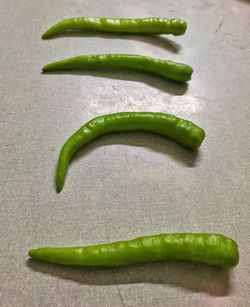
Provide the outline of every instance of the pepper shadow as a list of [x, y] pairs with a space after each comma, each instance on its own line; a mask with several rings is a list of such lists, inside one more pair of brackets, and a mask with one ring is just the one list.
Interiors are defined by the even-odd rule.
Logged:
[[237, 3], [237, 1], [240, 2], [246, 3], [250, 4], [250, 0], [236, 0]]
[[155, 263], [140, 264], [112, 269], [96, 268], [89, 268], [69, 266], [65, 266], [28, 259], [25, 266], [34, 271], [53, 276], [57, 278], [74, 281], [81, 284], [101, 286], [106, 285], [115, 285], [115, 286], [131, 284], [139, 284], [143, 283], [160, 284], [184, 288], [188, 291], [197, 292], [203, 292], [213, 296], [227, 296], [230, 292], [230, 273], [222, 269], [202, 264], [195, 264], [175, 261]]
[[81, 31], [74, 30], [70, 31], [67, 31], [59, 33], [50, 38], [45, 39], [47, 40], [51, 40], [60, 38], [71, 37], [85, 37], [87, 38], [94, 37], [106, 39], [115, 39], [130, 40], [138, 42], [141, 42], [153, 45], [164, 49], [170, 52], [174, 53], [178, 53], [181, 48], [181, 46], [177, 43], [170, 39], [162, 36], [156, 35], [147, 35], [133, 34], [129, 34], [119, 33], [121, 34], [113, 33], [106, 33], [106, 34], [98, 32], [92, 31], [85, 32]]
[[124, 132], [122, 133], [117, 133], [105, 135], [98, 138], [87, 144], [81, 149], [76, 153], [72, 159], [71, 164], [82, 158], [86, 155], [90, 153], [100, 147], [106, 146], [119, 145], [147, 148], [151, 151], [157, 152], [168, 156], [187, 167], [196, 167], [201, 157], [200, 150], [189, 150], [180, 145], [173, 141], [164, 137], [148, 132]]
[[116, 79], [126, 81], [141, 82], [146, 84], [151, 87], [153, 87], [162, 91], [170, 93], [177, 96], [184, 95], [188, 88], [188, 83], [182, 83], [170, 80], [167, 80], [157, 76], [151, 76], [150, 74], [139, 72], [125, 70], [119, 71], [110, 69], [106, 70], [90, 69], [92, 70], [77, 71], [79, 70], [61, 71], [55, 71], [43, 73], [41, 74], [52, 75], [70, 75], [89, 76], [103, 78]]

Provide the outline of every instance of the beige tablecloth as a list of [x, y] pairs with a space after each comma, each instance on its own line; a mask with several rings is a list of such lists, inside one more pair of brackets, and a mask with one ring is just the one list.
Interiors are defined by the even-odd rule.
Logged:
[[[0, 305], [5, 306], [239, 306], [250, 306], [249, 259], [249, 167], [250, 145], [249, 141], [250, 53], [250, 1], [229, 0], [187, 1], [143, 0], [62, 1], [1, 0], [0, 37], [0, 151], [0, 236], [1, 240]], [[166, 232], [218, 232], [234, 238], [239, 243], [240, 263], [233, 271], [227, 272], [205, 266], [180, 263], [148, 264], [113, 270], [67, 268], [27, 260], [27, 251], [38, 246], [61, 246], [94, 244]], [[117, 111], [155, 111], [172, 113], [195, 122], [206, 130], [207, 136], [199, 152], [195, 154], [166, 139], [146, 133], [135, 133], [107, 136], [96, 141], [82, 149], [70, 166], [64, 189], [60, 195], [56, 194], [54, 184], [55, 169], [60, 148], [66, 139], [86, 121], [98, 115]], [[193, 79], [187, 87], [142, 74], [119, 72], [97, 72], [93, 74], [40, 74], [41, 67], [49, 62], [77, 55], [95, 53], [130, 53], [170, 59], [191, 65], [194, 69]], [[41, 40], [41, 34], [51, 25], [63, 18], [81, 16], [136, 17], [158, 16], [183, 18], [189, 23], [186, 35], [179, 37], [170, 36], [148, 37], [128, 35], [82, 34], [62, 35], [54, 39]]]

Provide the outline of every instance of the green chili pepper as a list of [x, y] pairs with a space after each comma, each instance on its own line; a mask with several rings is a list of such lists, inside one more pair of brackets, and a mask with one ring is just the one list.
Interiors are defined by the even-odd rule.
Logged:
[[75, 152], [81, 147], [100, 136], [110, 133], [116, 132], [135, 131], [149, 131], [169, 138], [189, 149], [197, 149], [201, 144], [205, 136], [204, 130], [189, 121], [185, 120], [169, 114], [146, 112], [126, 112], [122, 113], [115, 113], [97, 117], [91, 120], [74, 133], [66, 142], [63, 146], [61, 150], [58, 162], [56, 181], [57, 191], [60, 192], [63, 187], [68, 166], [71, 159]]
[[99, 55], [84, 55], [66, 59], [48, 64], [42, 68], [43, 72], [59, 71], [72, 70], [90, 70], [101, 69], [108, 70], [112, 69], [119, 70], [129, 70], [153, 74], [166, 79], [169, 79], [180, 82], [185, 82], [190, 80], [193, 70], [190, 66], [181, 63], [177, 63], [167, 60], [163, 60], [155, 58], [137, 55], [127, 54], [101, 54]]
[[68, 30], [82, 30], [86, 31], [92, 30], [102, 32], [127, 33], [134, 34], [152, 35], [163, 34], [183, 35], [186, 32], [187, 24], [184, 20], [178, 19], [154, 18], [133, 19], [119, 18], [106, 18], [84, 17], [77, 17], [75, 18], [65, 19], [61, 21], [54, 25], [45, 32], [42, 36], [42, 38], [48, 38], [63, 31]]
[[35, 249], [29, 251], [29, 256], [35, 259], [66, 265], [86, 266], [107, 267], [115, 267], [147, 262], [153, 262], [171, 260], [177, 260], [193, 262], [198, 262], [221, 267], [225, 269], [229, 269], [234, 267], [238, 264], [239, 258], [237, 243], [233, 240], [223, 235], [210, 233], [178, 233], [176, 234], [164, 234], [142, 237], [127, 241], [123, 241], [94, 246], [74, 247], [64, 247], [58, 248], [50, 247], [46, 247]]

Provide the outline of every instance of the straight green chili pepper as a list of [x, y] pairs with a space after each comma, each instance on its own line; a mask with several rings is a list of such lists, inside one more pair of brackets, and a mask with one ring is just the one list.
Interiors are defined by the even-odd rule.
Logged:
[[60, 153], [58, 163], [56, 179], [56, 184], [58, 193], [62, 190], [64, 184], [65, 178], [70, 161], [75, 152], [81, 147], [100, 136], [107, 134], [116, 132], [137, 131], [149, 131], [169, 138], [189, 149], [197, 149], [201, 144], [205, 136], [205, 131], [201, 128], [191, 122], [169, 114], [148, 112], [123, 112], [121, 113], [117, 113], [100, 116], [93, 119], [86, 123], [69, 138], [63, 146]]
[[156, 18], [131, 19], [125, 18], [107, 18], [85, 17], [76, 17], [62, 20], [48, 29], [42, 36], [42, 38], [48, 38], [63, 31], [71, 30], [96, 31], [102, 32], [125, 33], [135, 34], [152, 35], [164, 34], [183, 35], [185, 32], [187, 27], [187, 23], [183, 20], [175, 18], [176, 19]]
[[129, 241], [122, 241], [94, 246], [74, 247], [61, 247], [57, 248], [51, 247], [45, 247], [34, 249], [29, 251], [29, 256], [35, 259], [66, 265], [86, 266], [107, 267], [115, 267], [147, 262], [153, 262], [171, 260], [176, 260], [192, 262], [198, 262], [221, 267], [225, 269], [229, 269], [234, 267], [238, 264], [239, 258], [237, 243], [233, 240], [223, 235], [211, 233], [174, 233], [172, 234], [162, 234], [137, 238]]
[[83, 55], [75, 57], [62, 60], [45, 65], [42, 69], [43, 72], [61, 71], [72, 70], [93, 70], [99, 69], [104, 70], [108, 70], [112, 69], [117, 70], [129, 70], [147, 73], [155, 75], [159, 77], [176, 81], [181, 82], [185, 82], [190, 80], [193, 72], [193, 69], [188, 65], [167, 60], [163, 60], [155, 58], [137, 55], [127, 54], [100, 54], [98, 55]]

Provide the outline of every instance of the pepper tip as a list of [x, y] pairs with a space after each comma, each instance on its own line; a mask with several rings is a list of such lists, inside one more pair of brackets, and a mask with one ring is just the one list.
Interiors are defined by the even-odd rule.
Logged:
[[42, 39], [46, 39], [50, 37], [49, 33], [47, 32], [49, 31], [47, 31], [43, 33], [41, 37]]
[[34, 251], [34, 249], [30, 250], [29, 249], [28, 256], [32, 258], [33, 258], [34, 254], [35, 249]]
[[59, 195], [62, 190], [63, 186], [59, 184], [56, 184], [56, 189], [57, 195], [58, 193]]
[[42, 67], [42, 72], [45, 73], [43, 72], [48, 72], [49, 71], [48, 66], [49, 65], [46, 65]]

